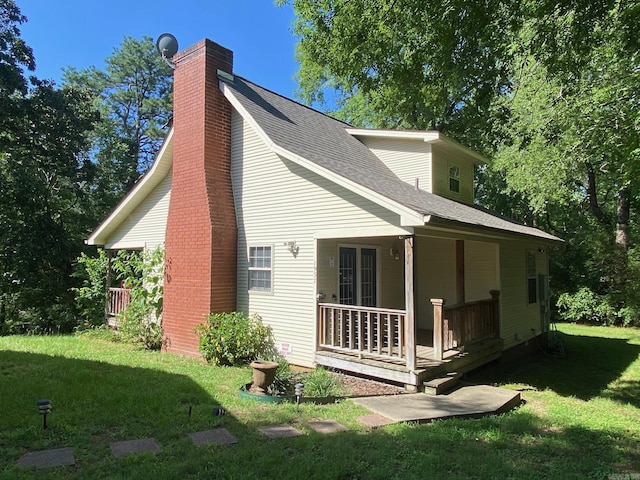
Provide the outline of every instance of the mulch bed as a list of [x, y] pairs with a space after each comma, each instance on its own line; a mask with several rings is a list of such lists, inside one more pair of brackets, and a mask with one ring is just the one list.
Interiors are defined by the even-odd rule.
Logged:
[[397, 395], [407, 393], [404, 387], [381, 382], [374, 380], [340, 372], [332, 372], [336, 379], [343, 387], [346, 396], [351, 397], [390, 395]]

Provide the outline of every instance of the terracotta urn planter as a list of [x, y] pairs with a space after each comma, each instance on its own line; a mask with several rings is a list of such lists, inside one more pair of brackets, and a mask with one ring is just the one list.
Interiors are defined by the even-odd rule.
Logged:
[[253, 370], [253, 381], [251, 389], [251, 393], [259, 395], [266, 395], [268, 386], [274, 381], [279, 364], [277, 362], [267, 361], [255, 361], [250, 364]]

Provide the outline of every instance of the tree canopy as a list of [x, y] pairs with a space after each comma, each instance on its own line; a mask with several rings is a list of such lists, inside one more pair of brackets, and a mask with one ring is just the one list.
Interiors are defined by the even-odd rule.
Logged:
[[294, 31], [299, 38], [296, 54], [300, 62], [298, 94], [304, 102], [337, 108], [337, 114], [355, 125], [388, 128], [437, 129], [495, 159], [480, 175], [479, 200], [487, 206], [560, 235], [567, 240], [567, 251], [555, 256], [554, 272], [562, 292], [570, 294], [585, 286], [609, 306], [615, 321], [640, 323], [640, 303], [626, 286], [639, 275], [635, 239], [638, 233], [635, 207], [639, 199], [640, 93], [640, 2], [618, 0], [562, 2], [551, 0], [514, 2], [441, 0], [427, 3], [411, 0], [281, 0], [292, 4], [296, 15]]
[[93, 169], [84, 154], [88, 147], [87, 136], [95, 118], [89, 99], [82, 91], [72, 88], [55, 89], [51, 83], [25, 78], [23, 68], [33, 69], [35, 65], [31, 51], [20, 38], [18, 26], [25, 20], [12, 0], [1, 0], [0, 5], [0, 41], [3, 47], [0, 57], [0, 125], [0, 284], [0, 332], [27, 325], [36, 330], [53, 330], [73, 322], [69, 287], [72, 263], [82, 248], [82, 239], [87, 227], [83, 202], [89, 192]]
[[172, 70], [158, 54], [151, 38], [146, 36], [139, 40], [126, 36], [122, 43], [105, 61], [106, 67], [102, 70], [93, 66], [80, 71], [70, 67], [65, 70], [64, 85], [85, 89], [93, 96], [95, 108], [100, 112], [100, 119], [91, 137], [92, 146], [91, 155], [97, 170], [95, 200], [96, 219], [101, 219], [133, 186], [138, 179], [150, 167], [166, 133], [164, 128], [171, 118], [172, 106]]

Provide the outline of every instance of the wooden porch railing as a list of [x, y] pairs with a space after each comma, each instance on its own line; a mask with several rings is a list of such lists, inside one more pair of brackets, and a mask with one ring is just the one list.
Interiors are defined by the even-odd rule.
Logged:
[[323, 303], [319, 303], [318, 324], [318, 340], [320, 348], [335, 351], [354, 353], [361, 356], [365, 354], [386, 359], [404, 359], [406, 343], [404, 337], [406, 312], [401, 310]]
[[130, 289], [124, 288], [118, 288], [112, 287], [108, 289], [106, 310], [107, 319], [109, 323], [123, 310], [127, 307], [131, 300]]
[[499, 291], [492, 290], [490, 299], [459, 305], [445, 306], [445, 299], [431, 299], [434, 309], [434, 317], [433, 340], [434, 356], [435, 360], [442, 360], [445, 351], [462, 347], [483, 339], [499, 336]]

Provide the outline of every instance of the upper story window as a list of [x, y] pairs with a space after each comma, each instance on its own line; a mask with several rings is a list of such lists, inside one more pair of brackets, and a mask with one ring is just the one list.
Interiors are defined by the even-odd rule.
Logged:
[[256, 291], [272, 291], [272, 246], [256, 246], [254, 247], [249, 247], [249, 290]]
[[453, 164], [449, 164], [449, 190], [453, 192], [459, 193], [460, 189], [460, 170], [459, 166]]

